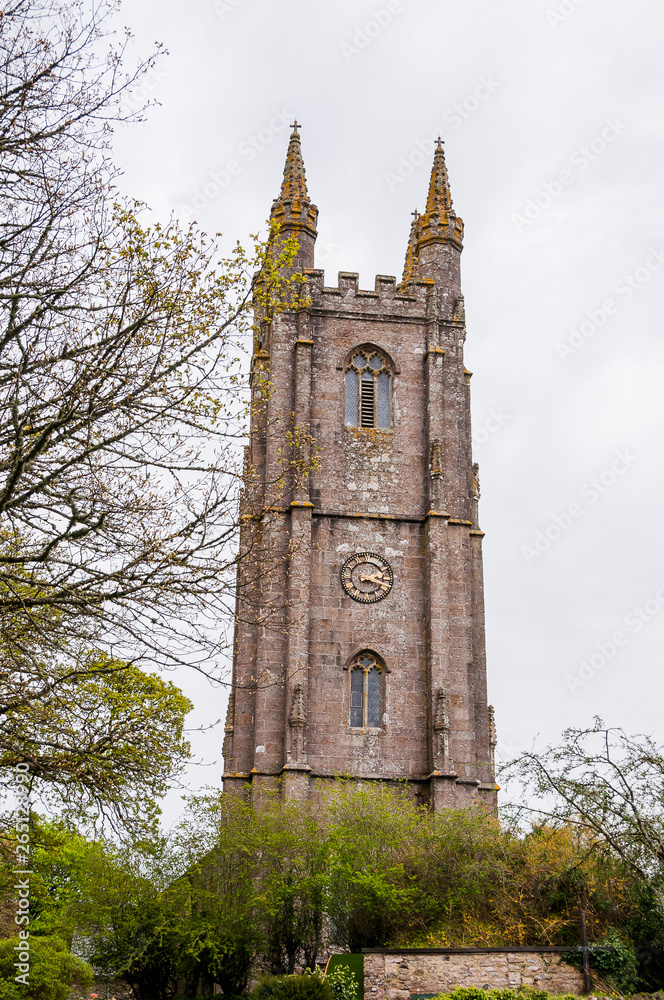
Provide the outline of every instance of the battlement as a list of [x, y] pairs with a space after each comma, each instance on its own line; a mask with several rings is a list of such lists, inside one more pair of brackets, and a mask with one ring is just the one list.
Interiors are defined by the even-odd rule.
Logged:
[[403, 286], [397, 285], [397, 278], [393, 276], [380, 274], [376, 275], [373, 290], [361, 289], [359, 285], [359, 273], [339, 271], [337, 287], [324, 285], [325, 273], [323, 269], [305, 269], [306, 283], [306, 293], [311, 297], [314, 308], [331, 309], [349, 308], [372, 312], [388, 303], [399, 313], [409, 313], [420, 317], [425, 313], [428, 294], [434, 283], [432, 279], [428, 279], [408, 282], [407, 291]]

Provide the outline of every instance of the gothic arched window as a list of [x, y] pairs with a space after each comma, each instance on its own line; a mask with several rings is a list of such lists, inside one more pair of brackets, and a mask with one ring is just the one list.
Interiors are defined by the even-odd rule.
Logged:
[[367, 428], [390, 429], [390, 371], [385, 359], [381, 354], [368, 348], [361, 348], [354, 353], [345, 372], [345, 424], [349, 426]]
[[357, 656], [350, 668], [351, 683], [350, 700], [350, 726], [354, 728], [380, 728], [382, 713], [382, 668], [376, 657], [369, 653], [365, 652]]

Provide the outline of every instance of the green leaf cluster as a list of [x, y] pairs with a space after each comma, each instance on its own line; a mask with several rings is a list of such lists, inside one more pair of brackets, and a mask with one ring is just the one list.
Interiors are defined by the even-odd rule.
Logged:
[[78, 665], [78, 669], [38, 699], [17, 704], [0, 717], [0, 782], [10, 783], [15, 765], [25, 763], [30, 769], [31, 791], [52, 806], [93, 829], [107, 823], [117, 831], [144, 837], [153, 827], [159, 812], [157, 802], [189, 759], [190, 747], [183, 733], [185, 716], [193, 706], [173, 683], [101, 652], [88, 652]]
[[358, 993], [360, 985], [354, 972], [348, 965], [339, 963], [332, 966], [328, 963], [328, 968], [326, 976], [326, 981], [335, 1000], [360, 1000]]
[[548, 991], [526, 986], [515, 989], [495, 989], [487, 990], [475, 987], [460, 987], [450, 991], [438, 994], [435, 1000], [578, 1000], [574, 994], [568, 993], [560, 995], [548, 993]]
[[56, 937], [30, 937], [30, 968], [28, 985], [15, 982], [16, 972], [14, 965], [16, 955], [15, 948], [19, 943], [19, 938], [0, 939], [0, 1000], [67, 1000], [74, 982], [85, 990], [90, 988], [93, 982], [93, 971], [85, 962], [71, 954], [65, 943]]

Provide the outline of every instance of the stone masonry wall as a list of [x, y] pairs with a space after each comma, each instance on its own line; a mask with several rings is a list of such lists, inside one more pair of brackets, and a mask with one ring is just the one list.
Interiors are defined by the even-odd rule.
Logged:
[[542, 952], [504, 952], [422, 953], [405, 951], [397, 954], [369, 953], [364, 955], [365, 1000], [409, 1000], [411, 994], [433, 994], [464, 986], [473, 986], [485, 988], [515, 988], [521, 985], [536, 986], [555, 994], [571, 993], [581, 995], [584, 983], [582, 971], [561, 961], [559, 954]]

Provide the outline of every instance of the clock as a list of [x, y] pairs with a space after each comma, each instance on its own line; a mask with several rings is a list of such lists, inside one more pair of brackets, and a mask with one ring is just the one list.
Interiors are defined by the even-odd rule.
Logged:
[[365, 604], [375, 603], [385, 598], [392, 588], [393, 582], [393, 572], [388, 562], [380, 556], [371, 552], [355, 553], [344, 561], [341, 572], [341, 582], [344, 590], [352, 599]]

